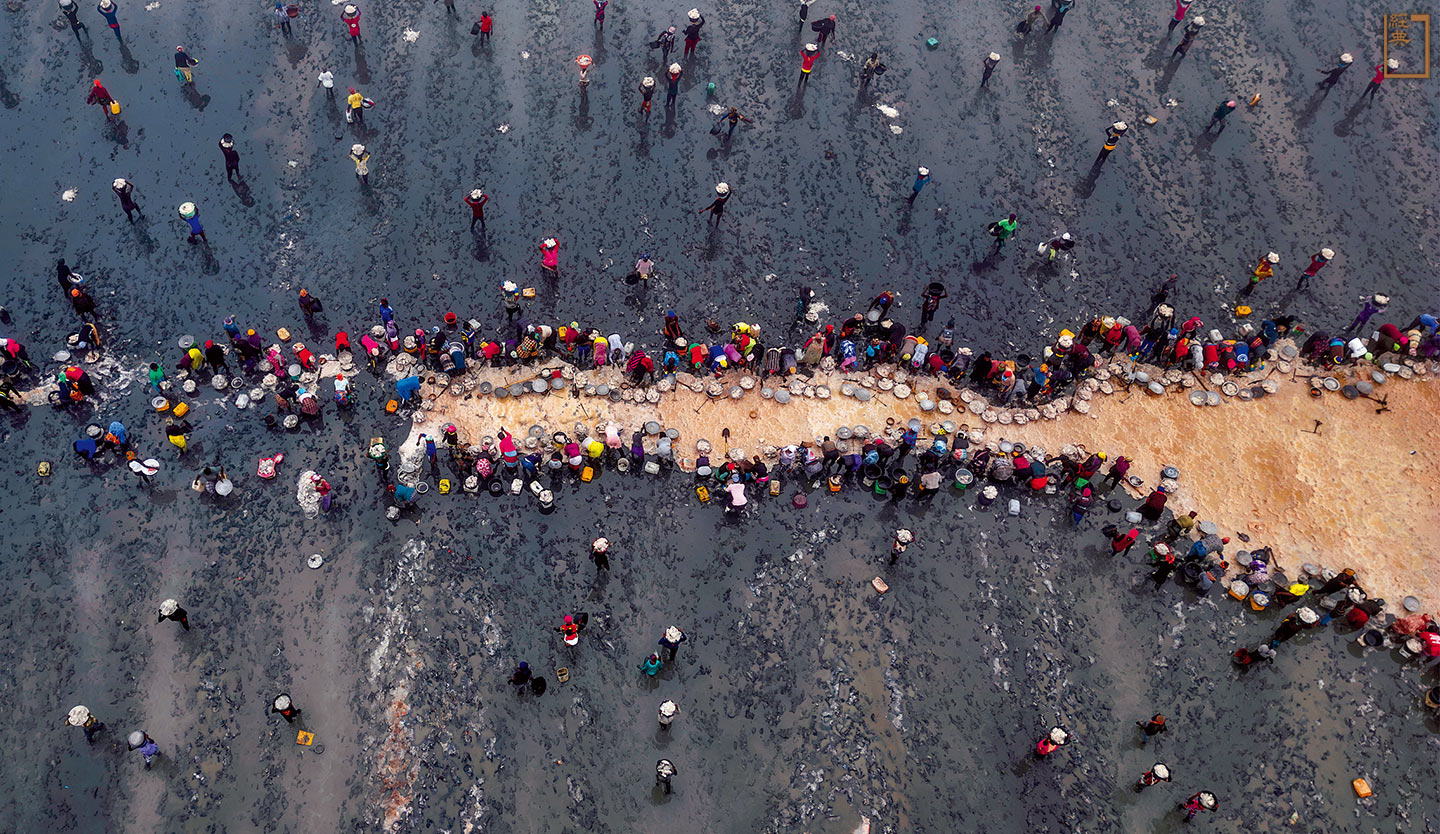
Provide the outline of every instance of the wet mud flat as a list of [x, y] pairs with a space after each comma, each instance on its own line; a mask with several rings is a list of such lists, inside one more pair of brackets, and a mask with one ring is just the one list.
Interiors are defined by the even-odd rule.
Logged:
[[[1109, 831], [1178, 825], [1171, 803], [1204, 786], [1222, 796], [1221, 820], [1268, 816], [1277, 831], [1294, 811], [1310, 830], [1435, 819], [1436, 806], [1412, 785], [1429, 771], [1437, 730], [1418, 698], [1431, 679], [1382, 652], [1363, 653], [1343, 630], [1326, 628], [1286, 643], [1276, 664], [1237, 674], [1228, 653], [1267, 638], [1279, 615], [1254, 612], [1218, 593], [1201, 600], [1174, 584], [1156, 592], [1138, 560], [1110, 559], [1095, 518], [1074, 532], [1052, 499], [1025, 497], [1018, 519], [947, 493], [928, 503], [882, 501], [869, 494], [814, 492], [805, 511], [783, 499], [755, 499], [741, 518], [694, 501], [689, 475], [625, 476], [607, 469], [592, 483], [559, 482], [556, 513], [541, 515], [530, 498], [429, 494], [394, 527], [373, 509], [384, 499], [369, 465], [346, 464], [346, 489], [332, 514], [302, 522], [290, 483], [239, 479], [244, 505], [216, 507], [188, 490], [116, 492], [78, 481], [73, 499], [106, 502], [110, 509], [70, 520], [73, 537], [44, 536], [32, 559], [6, 567], [29, 591], [6, 602], [11, 617], [51, 622], [6, 643], [21, 703], [85, 702], [112, 727], [93, 744], [45, 719], [10, 725], [6, 739], [50, 754], [6, 762], [5, 783], [48, 800], [10, 805], [27, 830], [94, 830], [104, 820], [122, 830], [290, 830], [318, 817], [344, 830], [461, 831], [671, 830], [680, 818], [712, 830], [851, 832], [864, 816], [876, 831], [939, 830], [992, 814], [995, 794], [1020, 795], [1028, 822]], [[677, 661], [652, 680], [635, 668], [671, 622], [688, 632]], [[291, 693], [321, 748], [296, 746], [293, 727], [262, 712], [278, 689]], [[166, 754], [151, 772], [117, 747], [120, 729], [143, 724]], [[551, 680], [543, 698], [517, 697], [503, 681], [520, 658]], [[1049, 762], [1028, 759], [1034, 738], [1058, 721], [1077, 738]], [[148, 620], [155, 600], [174, 593], [191, 609], [192, 632]], [[1157, 759], [1177, 772], [1176, 784], [1134, 795], [1128, 784]], [[591, 615], [579, 648], [565, 648], [552, 628], [574, 610]], [[1161, 710], [1172, 730], [1142, 750], [1132, 723]], [[671, 797], [652, 791], [654, 760], [665, 756], [680, 768]], [[612, 575], [596, 577], [587, 543], [602, 533], [611, 539]], [[904, 525], [918, 536], [897, 566], [887, 565], [890, 535]], [[668, 697], [682, 709], [669, 734], [659, 731], [654, 711]], [[1372, 781], [1376, 797], [1357, 802], [1348, 784], [1358, 774]], [[43, 506], [25, 509], [44, 528], [70, 510]], [[343, 441], [338, 423], [310, 442]], [[311, 551], [327, 556], [318, 571], [302, 566]], [[869, 585], [877, 574], [891, 586], [881, 597]]]

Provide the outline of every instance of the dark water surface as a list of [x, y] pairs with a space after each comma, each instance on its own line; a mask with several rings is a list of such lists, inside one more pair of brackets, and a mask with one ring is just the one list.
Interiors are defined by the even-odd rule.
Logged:
[[[580, 318], [649, 342], [668, 307], [687, 320], [762, 321], [779, 338], [802, 285], [840, 315], [893, 287], [908, 326], [922, 285], [943, 279], [963, 345], [1035, 351], [1061, 327], [1096, 312], [1137, 313], [1163, 276], [1178, 272], [1177, 309], [1220, 324], [1256, 257], [1273, 248], [1283, 264], [1250, 303], [1340, 325], [1368, 292], [1388, 292], [1401, 324], [1436, 296], [1437, 110], [1434, 81], [1388, 81], [1372, 107], [1355, 107], [1380, 37], [1379, 8], [1328, 1], [1200, 9], [1209, 24], [1183, 63], [1167, 63], [1168, 3], [1081, 3], [1051, 39], [1011, 40], [1025, 4], [982, 9], [932, 3], [815, 4], [810, 17], [838, 14], [839, 32], [802, 95], [792, 6], [742, 1], [712, 10], [673, 115], [663, 109], [663, 74], [644, 44], [686, 9], [612, 3], [602, 36], [586, 3], [499, 3], [492, 46], [473, 45], [467, 3], [453, 22], [437, 3], [363, 4], [363, 50], [344, 40], [338, 5], [307, 5], [284, 42], [262, 5], [122, 2], [123, 52], [89, 3], [80, 5], [94, 48], [49, 25], [56, 7], [36, 0], [9, 14], [0, 60], [6, 195], [0, 214], [10, 324], [0, 330], [48, 358], [74, 320], [51, 276], [58, 256], [89, 277], [112, 358], [100, 409], [6, 417], [0, 466], [9, 534], [1, 684], [12, 709], [0, 765], [6, 827], [18, 831], [377, 831], [382, 805], [409, 804], [400, 830], [851, 832], [864, 814], [880, 832], [1179, 830], [1173, 803], [1204, 787], [1220, 795], [1220, 814], [1197, 824], [1264, 831], [1427, 831], [1440, 824], [1432, 791], [1437, 740], [1418, 697], [1433, 682], [1326, 629], [1287, 643], [1277, 664], [1236, 677], [1228, 653], [1266, 637], [1278, 618], [1169, 588], [1155, 594], [1132, 562], [1099, 556], [1098, 518], [1075, 534], [1043, 500], [1012, 520], [948, 493], [928, 505], [878, 503], [865, 494], [813, 495], [808, 511], [760, 500], [738, 521], [696, 503], [684, 476], [559, 485], [559, 511], [542, 517], [529, 499], [426, 495], [418, 519], [385, 522], [381, 487], [361, 455], [369, 436], [403, 437], [405, 427], [381, 411], [387, 391], [362, 374], [355, 411], [287, 436], [264, 433], [259, 412], [195, 398], [193, 452], [178, 464], [133, 375], [151, 360], [174, 366], [178, 336], [216, 337], [225, 313], [261, 330], [297, 326], [295, 291], [308, 286], [328, 307], [312, 343], [370, 325], [382, 294], [411, 328], [452, 309], [499, 325], [502, 280], [540, 287], [533, 318]], [[118, 419], [165, 468], [147, 493], [113, 463], [82, 467], [67, 450], [85, 423]], [[314, 84], [323, 67], [380, 103], [357, 132]], [[322, 471], [337, 488], [337, 510], [315, 522], [300, 517], [293, 489], [300, 470]], [[754, 119], [726, 147], [708, 134], [707, 82]], [[635, 669], [670, 622], [691, 634], [677, 664], [650, 681]], [[325, 752], [303, 749], [264, 706], [280, 690], [291, 692]], [[229, 465], [239, 492], [220, 505], [185, 488], [205, 462]], [[838, 50], [881, 53], [892, 69], [863, 97]], [[503, 679], [524, 658], [552, 680], [542, 700], [515, 699]], [[1062, 229], [1081, 240], [1071, 263], [1037, 265], [1032, 246]], [[1011, 210], [1022, 218], [1017, 245], [990, 258], [984, 224]], [[134, 179], [148, 220], [130, 226], [107, 188], [116, 175]], [[1199, 134], [1217, 100], [1258, 93], [1218, 138]], [[1099, 176], [1086, 176], [1107, 124], [1122, 117], [1133, 127]], [[479, 184], [491, 194], [488, 235], [471, 236], [462, 195]], [[84, 702], [111, 728], [91, 746], [60, 720]], [[1059, 720], [1075, 740], [1043, 764], [1026, 759], [1037, 737]], [[1357, 64], [1328, 97], [1315, 92], [1316, 71], [1348, 48]], [[82, 102], [96, 76], [124, 105], [118, 127]], [[575, 609], [592, 615], [579, 649], [567, 651], [550, 629]], [[695, 215], [722, 179], [736, 190], [718, 231]], [[1295, 274], [1322, 245], [1340, 254], [1303, 293], [1291, 293]], [[165, 754], [148, 773], [122, 739], [143, 725]], [[182, 42], [200, 60], [193, 92], [177, 85], [168, 56]], [[535, 245], [550, 234], [562, 240], [560, 281], [541, 278]], [[585, 547], [600, 532], [612, 539], [613, 576], [597, 582]], [[196, 201], [210, 245], [187, 246], [176, 204]], [[1128, 786], [1157, 759], [1170, 765], [1176, 782], [1135, 795]], [[245, 184], [228, 186], [216, 140], [235, 134]], [[373, 152], [370, 189], [360, 189], [345, 153], [358, 138]], [[919, 537], [896, 569], [883, 566], [892, 529], [905, 524]], [[658, 260], [659, 276], [640, 289], [620, 280], [643, 250]], [[1172, 729], [1143, 751], [1132, 722], [1161, 711]], [[670, 798], [651, 791], [654, 761], [664, 755], [680, 768]], [[168, 595], [191, 610], [192, 632], [152, 618]], [[662, 78], [654, 112], [644, 120], [635, 88], [646, 73]], [[577, 94], [573, 56], [585, 51], [598, 62], [587, 97]], [[277, 481], [249, 474], [259, 453], [286, 452]], [[981, 58], [993, 48], [1004, 57], [988, 88], [977, 93]], [[918, 164], [935, 176], [911, 209], [904, 199]], [[665, 697], [683, 710], [667, 737], [654, 721]], [[1348, 782], [1363, 774], [1377, 794], [1357, 803]], [[893, 589], [879, 598], [867, 582], [880, 573]]]

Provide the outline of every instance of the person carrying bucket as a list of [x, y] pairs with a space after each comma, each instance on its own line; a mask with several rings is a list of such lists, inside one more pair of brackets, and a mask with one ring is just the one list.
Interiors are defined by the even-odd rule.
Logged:
[[157, 624], [169, 620], [180, 623], [185, 631], [191, 630], [188, 621], [188, 615], [185, 609], [179, 605], [175, 599], [166, 599], [159, 605]]
[[561, 626], [556, 629], [561, 635], [566, 645], [573, 646], [578, 645], [578, 637], [580, 629], [579, 625], [575, 623], [572, 615], [565, 615]]
[[1068, 743], [1068, 732], [1058, 726], [1050, 730], [1048, 734], [1037, 742], [1035, 750], [1037, 757], [1044, 758]]
[[892, 542], [892, 548], [889, 563], [892, 567], [897, 563], [899, 556], [905, 552], [909, 544], [914, 541], [914, 536], [913, 532], [905, 528], [896, 529]]
[[1180, 804], [1180, 809], [1186, 812], [1185, 821], [1188, 822], [1193, 819], [1198, 812], [1202, 810], [1213, 812], [1217, 809], [1218, 803], [1214, 794], [1208, 791], [1199, 791]]
[[159, 754], [158, 744], [141, 729], [130, 733], [127, 739], [127, 746], [129, 750], [140, 752], [144, 760], [145, 769], [150, 769], [154, 758]]
[[300, 716], [301, 712], [293, 703], [291, 697], [287, 694], [282, 693], [275, 697], [267, 711], [267, 716], [270, 714], [278, 713], [289, 723], [294, 723], [295, 719]]
[[1170, 772], [1167, 766], [1162, 763], [1156, 763], [1152, 768], [1141, 775], [1137, 781], [1134, 789], [1138, 792], [1147, 787], [1152, 786], [1161, 782], [1171, 782], [1171, 777]]

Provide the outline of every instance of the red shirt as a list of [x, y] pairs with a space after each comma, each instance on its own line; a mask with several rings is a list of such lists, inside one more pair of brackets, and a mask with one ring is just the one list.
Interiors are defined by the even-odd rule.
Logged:
[[492, 31], [493, 23], [492, 19], [489, 15], [482, 14], [480, 21], [480, 31], [484, 33], [489, 33]]
[[810, 73], [819, 55], [819, 51], [812, 53], [806, 52], [802, 52], [802, 72]]
[[1379, 84], [1385, 79], [1385, 67], [1383, 64], [1375, 66], [1376, 73], [1371, 83], [1375, 84]]
[[1312, 255], [1310, 264], [1304, 272], [1304, 275], [1312, 277], [1318, 273], [1318, 271], [1326, 265], [1328, 261]]

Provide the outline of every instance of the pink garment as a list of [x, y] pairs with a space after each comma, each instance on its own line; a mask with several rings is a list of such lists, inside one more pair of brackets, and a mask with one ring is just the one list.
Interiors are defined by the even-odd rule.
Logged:
[[558, 240], [556, 245], [552, 247], [542, 247], [542, 262], [545, 268], [555, 270], [558, 266]]
[[603, 367], [606, 363], [608, 344], [602, 340], [596, 340], [593, 346], [593, 353], [595, 368]]
[[1174, 20], [1179, 21], [1183, 20], [1191, 4], [1188, 0], [1176, 0], [1176, 9], [1174, 15]]

